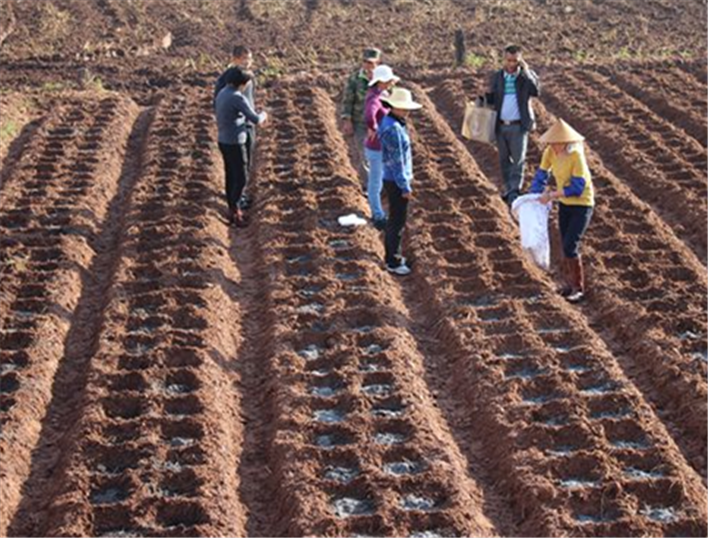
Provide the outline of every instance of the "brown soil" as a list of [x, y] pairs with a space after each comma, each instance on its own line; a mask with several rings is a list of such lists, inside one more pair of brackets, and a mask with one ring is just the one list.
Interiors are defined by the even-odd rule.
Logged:
[[[708, 533], [706, 424], [708, 415], [706, 289], [706, 60], [662, 56], [704, 48], [705, 3], [516, 1], [510, 2], [317, 1], [311, 2], [143, 2], [60, 0], [52, 2], [10, 2], [0, 16], [3, 91], [0, 99], [0, 280], [0, 534], [12, 536], [493, 536], [704, 536]], [[536, 107], [540, 133], [559, 115], [586, 134], [598, 205], [583, 247], [590, 291], [585, 302], [573, 307], [555, 293], [557, 273], [543, 274], [520, 251], [517, 228], [500, 198], [497, 151], [459, 136], [465, 101], [483, 90], [490, 70], [450, 69], [453, 21], [467, 33], [469, 52], [494, 60], [497, 42], [524, 41], [545, 85]], [[401, 280], [383, 271], [381, 234], [370, 227], [339, 228], [338, 215], [369, 212], [335, 110], [343, 75], [363, 42], [379, 43], [425, 107], [412, 117], [415, 189], [405, 241], [414, 274]], [[262, 80], [259, 98], [273, 119], [260, 133], [248, 228], [232, 229], [224, 221], [223, 174], [211, 109], [211, 83], [234, 36], [255, 42]], [[527, 177], [541, 158], [537, 132], [530, 137]], [[381, 28], [359, 27], [377, 5]], [[385, 23], [407, 29], [391, 38]], [[567, 60], [594, 60], [580, 68]], [[532, 39], [542, 27], [548, 39]], [[508, 26], [522, 16], [528, 25]]]
[[[701, 473], [705, 475], [706, 446], [701, 440], [706, 436], [706, 425], [701, 416], [706, 410], [706, 363], [693, 353], [701, 344], [686, 336], [689, 326], [695, 326], [698, 334], [707, 331], [703, 314], [706, 290], [705, 269], [699, 261], [647, 205], [635, 198], [621, 180], [605, 168], [601, 156], [604, 152], [601, 146], [597, 151], [591, 150], [588, 154], [598, 195], [598, 204], [593, 223], [593, 232], [586, 243], [585, 254], [590, 264], [590, 280], [602, 284], [594, 287], [588, 302], [595, 304], [588, 311], [589, 318], [599, 333], [611, 335], [609, 341], [614, 349], [629, 360], [626, 367], [645, 380], [650, 401], [659, 400], [662, 408], [672, 408], [673, 419], [691, 441], [686, 444], [690, 459]], [[432, 94], [450, 120], [463, 114], [462, 106], [464, 93], [478, 91], [478, 82], [473, 79], [462, 81], [451, 81], [434, 90]], [[495, 150], [480, 144], [468, 143], [471, 152], [486, 173], [493, 175], [497, 167]], [[698, 388], [695, 399], [689, 406], [704, 410], [697, 415], [681, 408], [684, 397]], [[551, 116], [540, 103], [537, 108], [541, 132], [551, 125]], [[540, 150], [534, 135], [529, 150], [530, 162], [540, 163]], [[662, 306], [672, 302], [682, 307], [680, 313]]]
[[[3, 56], [14, 61], [44, 58], [55, 62], [78, 59], [89, 66], [139, 60], [142, 64], [178, 66], [186, 61], [214, 65], [223, 63], [235, 37], [253, 44], [259, 54], [274, 69], [312, 69], [319, 66], [345, 65], [359, 57], [360, 49], [370, 43], [379, 45], [393, 65], [449, 67], [454, 59], [454, 33], [463, 30], [471, 63], [477, 67], [479, 61], [496, 62], [505, 43], [522, 42], [534, 63], [623, 60], [676, 55], [700, 57], [706, 46], [705, 26], [706, 6], [701, 1], [678, 3], [667, 0], [653, 0], [641, 3], [619, 0], [562, 2], [558, 0], [481, 0], [473, 2], [462, 0], [258, 0], [218, 1], [156, 0], [127, 2], [119, 0], [43, 0], [32, 2], [7, 0], [0, 21], [0, 28], [11, 30], [3, 44]], [[166, 34], [172, 35], [168, 49], [162, 48]]]
[[9, 92], [0, 96], [0, 108], [3, 116], [0, 131], [0, 174], [0, 188], [5, 176], [9, 175], [12, 167], [11, 165], [19, 162], [19, 158], [32, 134], [43, 122], [44, 111], [40, 105], [28, 96], [18, 92]]

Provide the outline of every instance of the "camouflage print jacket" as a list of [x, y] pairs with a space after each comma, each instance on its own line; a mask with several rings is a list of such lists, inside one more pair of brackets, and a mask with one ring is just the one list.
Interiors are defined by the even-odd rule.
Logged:
[[362, 69], [358, 69], [350, 75], [345, 86], [343, 96], [341, 117], [344, 119], [351, 119], [355, 126], [363, 126], [365, 123], [364, 116], [366, 95], [369, 81], [365, 73]]

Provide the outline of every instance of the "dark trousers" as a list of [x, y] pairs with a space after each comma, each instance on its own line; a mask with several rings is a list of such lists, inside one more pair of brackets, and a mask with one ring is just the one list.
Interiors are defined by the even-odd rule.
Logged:
[[223, 158], [225, 170], [225, 189], [228, 206], [231, 211], [234, 211], [237, 207], [248, 178], [248, 152], [246, 144], [234, 144], [236, 145], [218, 143]]
[[563, 253], [566, 258], [577, 258], [579, 255], [580, 242], [589, 225], [593, 212], [593, 207], [585, 206], [572, 206], [559, 203], [559, 227], [561, 238]]
[[503, 199], [510, 205], [519, 196], [523, 181], [528, 140], [528, 132], [524, 131], [520, 124], [513, 124], [511, 125], [500, 125], [497, 130], [497, 142], [500, 164], [504, 187]]
[[248, 161], [248, 166], [250, 172], [254, 161], [254, 157], [256, 145], [256, 133], [255, 126], [249, 126], [247, 130], [247, 144], [246, 142]]
[[408, 199], [404, 198], [402, 190], [392, 181], [383, 180], [383, 184], [386, 191], [389, 203], [389, 214], [386, 227], [385, 238], [385, 262], [390, 267], [396, 267], [400, 265], [402, 256], [401, 247], [403, 231], [406, 223], [408, 204]]

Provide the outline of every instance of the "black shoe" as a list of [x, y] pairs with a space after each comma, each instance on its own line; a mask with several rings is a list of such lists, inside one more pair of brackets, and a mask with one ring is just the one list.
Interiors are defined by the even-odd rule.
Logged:
[[384, 231], [386, 228], [387, 224], [387, 220], [385, 217], [381, 219], [374, 219], [373, 221], [373, 225], [376, 229], [380, 231]]
[[509, 192], [502, 196], [503, 199], [506, 203], [510, 210], [512, 206], [514, 201], [520, 196], [520, 194], [518, 190], [514, 190]]
[[243, 210], [247, 210], [248, 209], [252, 206], [253, 202], [252, 198], [249, 196], [245, 194], [243, 194], [240, 199], [238, 203], [239, 208]]

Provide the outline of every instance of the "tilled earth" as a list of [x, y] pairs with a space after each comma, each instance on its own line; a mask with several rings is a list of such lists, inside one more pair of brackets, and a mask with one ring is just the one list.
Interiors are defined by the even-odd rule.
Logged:
[[[369, 213], [346, 141], [337, 124], [340, 50], [325, 39], [317, 54], [330, 65], [313, 72], [302, 55], [286, 60], [306, 71], [264, 83], [258, 96], [273, 120], [260, 130], [249, 227], [230, 229], [224, 217], [222, 162], [215, 141], [209, 66], [186, 70], [173, 66], [209, 41], [196, 30], [228, 13], [266, 29], [264, 47], [297, 46], [347, 26], [366, 2], [305, 2], [291, 20], [277, 17], [283, 2], [181, 3], [168, 15], [159, 0], [152, 3], [64, 0], [51, 4], [96, 24], [56, 42], [56, 58], [40, 52], [52, 27], [41, 22], [49, 3], [12, 3], [15, 22], [2, 20], [3, 61], [0, 208], [0, 534], [14, 536], [368, 535], [373, 536], [704, 536], [708, 533], [706, 424], [708, 420], [706, 123], [706, 61], [649, 60], [539, 66], [545, 89], [535, 105], [540, 127], [529, 140], [529, 177], [540, 159], [539, 135], [559, 116], [586, 135], [598, 204], [583, 247], [590, 291], [583, 304], [571, 306], [555, 293], [557, 275], [542, 273], [520, 250], [517, 227], [500, 198], [497, 150], [459, 137], [465, 101], [484, 90], [487, 70], [417, 70], [445, 47], [432, 32], [433, 48], [416, 39], [398, 50], [406, 85], [425, 107], [412, 117], [415, 185], [405, 243], [414, 274], [401, 280], [382, 270], [382, 235], [371, 227], [341, 228], [337, 216]], [[609, 18], [628, 8], [637, 24], [662, 24], [670, 14], [690, 27], [693, 11], [658, 0], [637, 6], [615, 1], [578, 3], [581, 13]], [[442, 29], [446, 17], [475, 14], [483, 36], [485, 19], [528, 8], [526, 1], [472, 10], [465, 2], [447, 2], [450, 11], [394, 0], [384, 3], [391, 16], [432, 9]], [[27, 14], [38, 17], [45, 36], [28, 42]], [[551, 0], [536, 3], [547, 14], [572, 13]], [[176, 28], [170, 54], [159, 43], [166, 28]]]
[[[591, 292], [582, 306], [571, 306], [555, 294], [553, 279], [536, 269], [519, 248], [517, 230], [499, 197], [496, 151], [458, 137], [465, 99], [483, 89], [484, 76], [469, 72], [408, 83], [425, 108], [413, 118], [416, 183], [407, 239], [414, 275], [400, 280], [382, 271], [382, 240], [374, 228], [341, 229], [335, 218], [350, 211], [366, 215], [366, 202], [336, 119], [335, 95], [296, 78], [273, 84], [261, 94], [274, 122], [260, 131], [250, 227], [235, 231], [226, 225], [209, 89], [184, 85], [158, 94], [145, 106], [118, 92], [75, 93], [59, 97], [7, 153], [0, 196], [0, 305], [2, 529], [8, 535], [498, 535], [706, 535], [706, 317], [705, 82], [690, 64], [675, 68], [661, 64], [652, 69], [545, 69], [545, 96], [537, 105], [541, 131], [560, 115], [586, 134], [599, 203], [585, 247]], [[530, 140], [529, 162], [538, 163], [540, 153], [536, 133]], [[676, 93], [693, 105], [669, 114]], [[649, 78], [661, 81], [662, 91], [646, 93]]]

